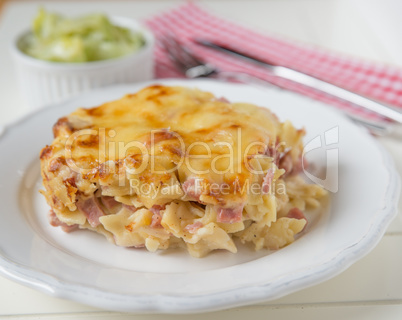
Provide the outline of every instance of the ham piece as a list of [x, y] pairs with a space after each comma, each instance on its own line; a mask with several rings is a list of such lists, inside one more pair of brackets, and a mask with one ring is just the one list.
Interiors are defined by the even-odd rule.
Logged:
[[226, 103], [230, 103], [230, 102], [227, 98], [223, 97], [221, 97], [217, 99], [218, 101]]
[[95, 228], [96, 227], [100, 224], [99, 218], [105, 214], [101, 206], [97, 197], [93, 196], [92, 197], [85, 200], [79, 199], [76, 203], [77, 208], [85, 215], [90, 225]]
[[242, 220], [242, 215], [244, 204], [233, 208], [219, 208], [218, 211], [217, 222], [226, 223], [230, 223], [241, 222]]
[[183, 190], [186, 195], [195, 200], [198, 201], [200, 200], [201, 192], [201, 188], [197, 188], [196, 179], [194, 178], [189, 178], [189, 179], [185, 181], [182, 185]]
[[117, 206], [118, 204], [119, 206], [119, 202], [118, 202], [113, 198], [115, 197], [107, 196], [102, 196], [101, 199], [102, 204], [109, 210], [111, 210]]
[[199, 222], [201, 221], [196, 221], [195, 223], [187, 225], [184, 229], [186, 231], [192, 234], [193, 234], [199, 229], [203, 227], [203, 223]]
[[151, 225], [149, 225], [153, 228], [158, 228], [162, 227], [161, 223], [162, 217], [160, 211], [165, 209], [165, 206], [155, 205], [148, 209], [153, 213]]
[[137, 209], [135, 206], [123, 204], [123, 207], [134, 213], [135, 211], [136, 213]]
[[50, 210], [48, 217], [49, 221], [50, 224], [54, 227], [58, 227], [60, 226], [63, 231], [68, 233], [78, 229], [78, 225], [76, 224], [72, 225], [68, 225], [65, 223], [59, 220], [53, 210]]
[[291, 209], [290, 209], [287, 215], [288, 218], [292, 218], [300, 220], [301, 219], [305, 219], [307, 222], [307, 220], [304, 214], [301, 210], [296, 207], [295, 207]]
[[306, 227], [308, 223], [307, 219], [302, 211], [296, 207], [290, 209], [287, 215], [288, 218], [292, 218], [300, 220], [302, 219], [306, 220], [306, 223], [303, 229], [303, 231]]
[[[285, 175], [284, 173], [283, 177], [299, 174], [303, 169], [302, 161], [302, 157], [300, 155], [299, 159], [295, 162], [294, 163], [290, 153], [288, 152], [280, 159], [278, 167], [285, 170]], [[305, 165], [307, 164], [305, 161]]]
[[272, 168], [269, 168], [267, 172], [263, 179], [262, 186], [262, 192], [263, 194], [267, 194], [269, 192], [274, 176], [274, 172]]

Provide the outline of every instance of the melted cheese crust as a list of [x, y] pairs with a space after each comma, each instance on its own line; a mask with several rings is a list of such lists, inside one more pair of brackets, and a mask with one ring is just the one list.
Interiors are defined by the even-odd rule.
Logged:
[[[151, 251], [185, 244], [193, 256], [203, 256], [212, 250], [222, 248], [235, 252], [236, 247], [231, 239], [236, 235], [244, 242], [252, 241], [257, 249], [264, 247], [278, 248], [293, 241], [293, 236], [303, 229], [306, 220], [285, 217], [294, 201], [303, 211], [307, 198], [319, 199], [326, 193], [318, 186], [312, 186], [307, 193], [289, 197], [285, 190], [283, 195], [276, 194], [275, 183], [285, 186], [287, 180], [291, 179], [296, 185], [305, 186], [303, 181], [284, 177], [299, 165], [302, 152], [304, 130], [297, 130], [288, 122], [282, 123], [268, 109], [245, 103], [230, 103], [209, 93], [194, 89], [155, 85], [92, 109], [79, 109], [56, 123], [53, 129], [55, 138], [52, 144], [41, 150], [41, 165], [45, 196], [60, 224], [75, 225], [100, 232], [119, 245], [140, 247], [145, 246]], [[79, 206], [79, 202], [93, 197], [102, 202], [99, 207], [105, 214], [95, 219]], [[248, 188], [251, 182], [262, 187], [269, 180], [269, 189], [252, 194]], [[282, 237], [279, 246], [272, 238], [272, 232], [287, 233], [286, 240]], [[111, 210], [102, 200], [112, 198], [117, 204], [118, 210]], [[250, 238], [246, 230], [253, 230], [254, 237]], [[280, 168], [280, 160], [285, 165], [292, 168]], [[241, 211], [234, 218], [236, 208]]]

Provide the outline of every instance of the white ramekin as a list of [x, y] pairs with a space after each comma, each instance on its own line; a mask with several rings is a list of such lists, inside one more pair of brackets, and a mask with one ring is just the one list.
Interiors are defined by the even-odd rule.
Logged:
[[151, 80], [153, 77], [153, 50], [155, 41], [152, 33], [142, 26], [136, 21], [129, 18], [112, 16], [110, 19], [114, 24], [128, 28], [142, 33], [145, 39], [145, 45], [137, 51], [124, 57], [100, 61], [81, 63], [62, 63], [45, 61], [37, 59], [27, 55], [18, 48], [24, 38], [30, 31], [27, 31], [20, 35], [12, 45], [11, 50], [15, 63], [21, 92], [27, 104], [33, 108], [39, 108], [49, 104], [55, 103], [82, 92], [97, 88], [115, 84]]

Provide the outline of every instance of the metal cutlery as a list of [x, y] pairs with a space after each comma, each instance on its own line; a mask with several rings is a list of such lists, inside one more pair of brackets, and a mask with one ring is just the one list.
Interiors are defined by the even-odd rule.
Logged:
[[208, 41], [197, 39], [196, 43], [215, 49], [260, 65], [268, 69], [273, 75], [299, 83], [318, 90], [333, 96], [352, 103], [377, 113], [390, 119], [397, 122], [402, 123], [402, 113], [393, 108], [370, 99], [363, 96], [327, 82], [291, 68], [272, 64], [268, 62], [238, 51], [228, 47]]
[[[219, 46], [215, 44], [201, 40], [197, 40], [197, 43], [222, 51], [232, 54], [265, 66], [275, 75], [304, 84], [330, 94], [345, 100], [367, 108], [368, 109], [402, 124], [402, 114], [396, 110], [359, 95], [297, 71], [284, 67], [272, 65], [241, 53], [236, 52], [229, 48]], [[212, 64], [205, 62], [195, 55], [172, 35], [166, 35], [161, 38], [161, 43], [176, 66], [187, 78], [212, 77], [262, 86], [274, 86], [266, 80], [244, 73], [236, 72], [229, 72], [220, 70]], [[402, 126], [398, 123], [370, 120], [354, 114], [346, 114], [354, 121], [367, 127], [373, 134], [382, 136], [389, 135], [402, 136]]]

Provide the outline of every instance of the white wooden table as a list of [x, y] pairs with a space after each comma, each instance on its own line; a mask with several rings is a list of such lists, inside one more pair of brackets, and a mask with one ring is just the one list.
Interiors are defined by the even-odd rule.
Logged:
[[[203, 1], [211, 11], [265, 32], [270, 32], [349, 54], [402, 67], [402, 23], [400, 19], [402, 3], [397, 0], [216, 0]], [[402, 204], [401, 200], [398, 215], [377, 247], [369, 254], [340, 275], [326, 282], [271, 302], [204, 315], [162, 316], [165, 320], [178, 319], [235, 319], [318, 319], [402, 319]], [[155, 319], [163, 318], [157, 315], [131, 315], [108, 312], [72, 302], [51, 297], [20, 285], [0, 276], [0, 318], [25, 319]], [[28, 112], [19, 96], [13, 68], [8, 50], [9, 43], [18, 31], [28, 26], [37, 9], [39, 1], [27, 1], [7, 3], [0, 17], [0, 126]], [[92, 1], [48, 2], [46, 8], [64, 13], [79, 14], [84, 12], [103, 11], [113, 14], [144, 18], [180, 3], [174, 0], [154, 1]], [[381, 142], [391, 153], [402, 175], [402, 142], [382, 137]]]

